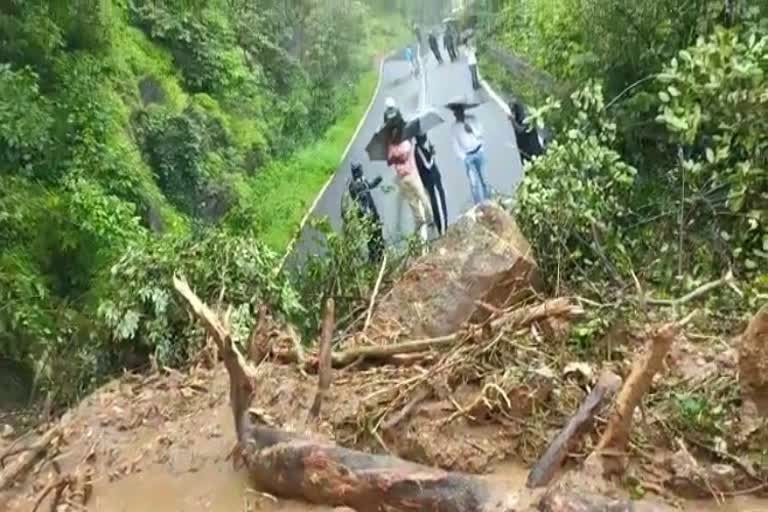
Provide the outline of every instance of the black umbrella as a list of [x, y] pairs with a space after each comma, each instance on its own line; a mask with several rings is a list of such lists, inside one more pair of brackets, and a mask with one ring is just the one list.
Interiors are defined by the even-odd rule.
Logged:
[[435, 110], [430, 108], [420, 113], [412, 122], [418, 123], [418, 133], [425, 133], [435, 127], [443, 123], [444, 121], [443, 117]]
[[[391, 128], [385, 124], [377, 131], [367, 145], [366, 150], [368, 156], [371, 161], [387, 161], [389, 131]], [[418, 117], [404, 124], [402, 139], [404, 140], [411, 139], [420, 133], [420, 125]]]
[[482, 103], [475, 102], [471, 102], [465, 97], [458, 97], [445, 104], [445, 107], [451, 110], [460, 109], [467, 110], [478, 107]]

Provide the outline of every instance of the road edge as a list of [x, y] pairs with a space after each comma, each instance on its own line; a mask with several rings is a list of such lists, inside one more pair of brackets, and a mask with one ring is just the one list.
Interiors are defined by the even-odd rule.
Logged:
[[379, 94], [383, 79], [383, 69], [385, 62], [396, 52], [390, 52], [380, 59], [379, 63], [377, 84], [374, 90], [368, 105], [340, 158], [335, 170], [330, 176], [318, 193], [300, 222], [296, 232], [288, 244], [277, 269], [278, 272], [282, 270], [297, 241], [301, 235], [308, 220], [314, 211], [323, 195], [332, 182], [339, 170], [339, 166], [343, 163], [352, 147], [372, 109]]
[[483, 87], [491, 98], [496, 102], [507, 115], [511, 113], [508, 105], [486, 80], [481, 78], [480, 82]]

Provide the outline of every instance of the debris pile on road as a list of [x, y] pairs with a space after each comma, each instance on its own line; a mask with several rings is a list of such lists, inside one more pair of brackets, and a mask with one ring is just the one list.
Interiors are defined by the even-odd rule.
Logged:
[[[226, 315], [209, 310], [182, 278], [174, 278], [175, 289], [204, 326], [209, 337], [204, 361], [187, 375], [162, 368], [148, 378], [125, 377], [84, 402], [19, 454], [6, 447], [0, 462], [15, 454], [17, 459], [0, 470], [0, 484], [32, 499], [61, 505], [85, 503], [94, 473], [118, 479], [155, 463], [179, 462], [204, 432], [207, 439], [225, 439], [214, 448], [245, 467], [261, 490], [282, 497], [362, 510], [529, 510], [568, 511], [629, 510], [629, 503], [612, 483], [617, 476], [637, 489], [668, 495], [721, 497], [766, 489], [767, 467], [743, 458], [768, 435], [766, 424], [755, 413], [725, 420], [700, 404], [706, 400], [730, 406], [740, 401], [736, 352], [693, 342], [686, 334], [696, 315], [635, 328], [615, 326], [588, 351], [569, 340], [583, 317], [597, 314], [593, 302], [575, 297], [545, 297], [535, 259], [512, 219], [496, 206], [480, 206], [470, 211], [388, 290], [374, 289], [371, 314], [359, 330], [336, 338], [333, 300], [327, 302], [318, 348], [306, 350], [292, 329], [263, 311], [247, 339], [233, 340]], [[757, 315], [743, 337], [741, 367], [764, 368], [767, 363], [764, 312]], [[495, 464], [511, 458], [532, 465], [526, 488], [512, 489], [468, 474], [492, 471]], [[211, 433], [207, 410], [221, 406], [228, 394], [238, 442], [233, 450], [221, 432]], [[742, 389], [758, 399], [764, 382], [759, 371], [742, 372]], [[119, 436], [144, 440], [155, 433], [137, 454]], [[65, 443], [70, 454], [65, 464], [56, 454]], [[216, 369], [222, 359], [227, 373]]]

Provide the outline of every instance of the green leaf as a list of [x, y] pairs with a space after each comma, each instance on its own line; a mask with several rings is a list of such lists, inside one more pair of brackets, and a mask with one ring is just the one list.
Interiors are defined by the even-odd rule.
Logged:
[[669, 94], [668, 93], [664, 91], [660, 91], [659, 93], [659, 97], [661, 100], [661, 101], [665, 103], [669, 103], [671, 99]]
[[707, 147], [705, 151], [706, 155], [706, 158], [709, 163], [714, 163], [715, 159], [715, 154], [713, 150], [711, 148]]

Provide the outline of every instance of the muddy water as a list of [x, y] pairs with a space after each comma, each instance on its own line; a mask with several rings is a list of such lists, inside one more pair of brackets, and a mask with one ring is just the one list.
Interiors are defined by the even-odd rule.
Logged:
[[105, 486], [98, 486], [92, 500], [91, 509], [101, 512], [134, 512], [141, 511], [164, 512], [248, 512], [252, 511], [279, 512], [330, 511], [332, 508], [311, 506], [305, 504], [281, 500], [277, 502], [250, 489], [242, 472], [236, 472], [227, 464], [209, 466], [198, 471], [176, 475], [172, 475], [162, 468], [153, 469], [133, 475]]
[[[243, 472], [237, 472], [227, 463], [214, 463], [195, 471], [175, 475], [168, 473], [167, 468], [161, 467], [133, 475], [107, 485], [98, 486], [92, 502], [93, 509], [102, 512], [129, 512], [151, 510], [155, 512], [249, 512], [253, 511], [274, 512], [330, 512], [333, 508], [307, 505], [302, 503], [281, 500], [277, 502], [250, 489]], [[682, 507], [685, 512], [768, 512], [768, 500], [746, 497], [739, 497], [719, 506], [714, 501], [688, 502]], [[493, 474], [484, 477], [495, 482], [508, 484], [510, 488], [523, 488], [527, 474], [527, 469], [517, 464], [509, 463], [494, 468]]]
[[731, 499], [720, 505], [713, 501], [704, 501], [688, 502], [684, 504], [683, 509], [687, 512], [768, 512], [768, 499], [744, 496]]

